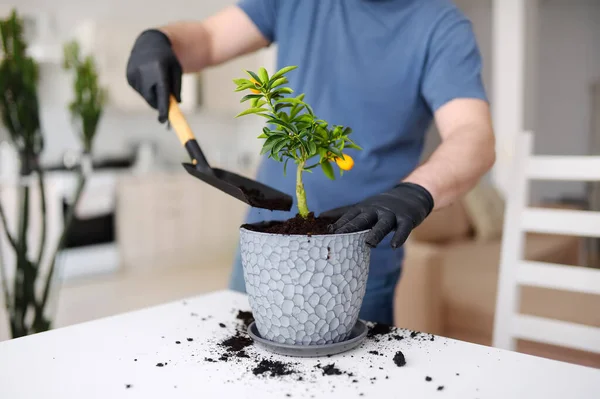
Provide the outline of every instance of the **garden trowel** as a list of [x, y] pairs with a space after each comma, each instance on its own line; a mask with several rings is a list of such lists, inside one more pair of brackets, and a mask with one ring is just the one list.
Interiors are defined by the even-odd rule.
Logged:
[[175, 97], [170, 95], [169, 122], [176, 132], [181, 143], [186, 149], [191, 158], [192, 163], [183, 163], [184, 167], [189, 174], [238, 199], [254, 207], [275, 210], [290, 211], [293, 202], [292, 197], [269, 186], [225, 170], [210, 167], [191, 129], [181, 111]]

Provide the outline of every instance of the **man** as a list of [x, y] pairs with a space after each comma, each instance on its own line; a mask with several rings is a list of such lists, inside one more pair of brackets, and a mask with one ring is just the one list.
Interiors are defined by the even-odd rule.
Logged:
[[[367, 240], [372, 249], [370, 273], [360, 318], [392, 325], [394, 290], [399, 279], [404, 255], [402, 245], [412, 230], [433, 211], [447, 206], [473, 187], [495, 162], [494, 138], [486, 96], [481, 77], [481, 58], [469, 21], [450, 0], [242, 0], [201, 22], [180, 22], [143, 32], [134, 45], [127, 68], [128, 81], [158, 112], [159, 122], [166, 122], [168, 112], [168, 94], [173, 93], [179, 101], [182, 72], [193, 72], [278, 43], [278, 68], [294, 64], [299, 68], [287, 75], [295, 93], [304, 93], [318, 116], [332, 123], [352, 127], [352, 137], [364, 150], [347, 152], [355, 159], [354, 169], [333, 181], [317, 172], [304, 176], [308, 206], [317, 214], [343, 215], [335, 225], [336, 231], [347, 232], [372, 227]], [[264, 159], [256, 179], [292, 195], [294, 191], [294, 176], [283, 177], [281, 164]], [[436, 124], [443, 142], [426, 163], [418, 166], [426, 131], [433, 120]], [[297, 208], [288, 213], [250, 209], [247, 222], [271, 219], [285, 219], [294, 216]], [[244, 281], [238, 252], [231, 281], [231, 288], [244, 292]]]

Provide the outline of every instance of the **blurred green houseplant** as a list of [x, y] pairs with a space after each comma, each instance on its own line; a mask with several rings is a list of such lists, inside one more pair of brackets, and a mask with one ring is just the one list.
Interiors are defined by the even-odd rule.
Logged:
[[107, 93], [105, 89], [100, 86], [98, 73], [94, 58], [90, 54], [83, 58], [77, 41], [73, 41], [65, 45], [64, 50], [64, 68], [75, 72], [74, 86], [73, 89], [75, 97], [68, 107], [80, 137], [84, 154], [91, 154], [94, 139], [107, 97]]
[[[0, 277], [4, 299], [10, 321], [10, 330], [13, 338], [48, 330], [51, 326], [51, 319], [47, 311], [48, 300], [55, 275], [56, 256], [63, 247], [67, 233], [74, 217], [74, 212], [85, 186], [86, 174], [81, 163], [77, 169], [77, 186], [74, 200], [67, 211], [63, 230], [55, 248], [51, 248], [51, 254], [47, 263], [43, 262], [46, 251], [47, 212], [45, 192], [45, 181], [43, 169], [40, 165], [40, 159], [44, 146], [44, 139], [41, 129], [39, 104], [37, 92], [38, 78], [38, 65], [27, 53], [27, 44], [24, 39], [22, 20], [14, 9], [9, 17], [0, 21], [2, 48], [0, 67], [0, 113], [3, 124], [18, 154], [20, 165], [20, 177], [18, 187], [18, 212], [10, 213], [18, 218], [17, 231], [11, 231], [4, 208], [0, 202], [0, 217], [3, 232], [15, 254], [15, 273], [11, 290], [7, 272], [8, 265], [0, 264]], [[80, 134], [84, 154], [91, 154], [93, 147], [93, 141], [106, 97], [105, 91], [98, 86], [98, 76], [91, 56], [81, 60], [77, 43], [70, 43], [64, 48], [65, 68], [75, 72], [74, 99], [70, 106], [71, 115]], [[36, 253], [32, 255], [27, 239], [30, 225], [30, 213], [34, 210], [30, 201], [31, 179], [35, 180], [40, 192], [39, 211], [41, 218], [41, 228], [39, 232], [39, 243]], [[43, 270], [44, 264], [48, 265], [47, 270]]]

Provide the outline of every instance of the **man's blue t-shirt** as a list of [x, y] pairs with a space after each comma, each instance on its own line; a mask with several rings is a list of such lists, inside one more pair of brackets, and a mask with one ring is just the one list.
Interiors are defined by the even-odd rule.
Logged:
[[[340, 177], [336, 166], [336, 180], [329, 180], [319, 168], [303, 175], [309, 209], [317, 215], [323, 211], [357, 202], [390, 189], [416, 168], [422, 152], [425, 136], [435, 111], [450, 100], [457, 98], [471, 98], [486, 99], [481, 73], [482, 61], [470, 22], [450, 0], [241, 0], [238, 4], [252, 20], [265, 37], [278, 45], [277, 68], [296, 64], [296, 69], [286, 75], [295, 94], [305, 93], [305, 101], [311, 105], [318, 117], [331, 123], [350, 127], [354, 130], [350, 136], [363, 150], [346, 150], [355, 161], [354, 168]], [[392, 250], [390, 246], [391, 233], [372, 251], [370, 275], [385, 274], [400, 268], [404, 249]], [[257, 179], [295, 197], [295, 173], [283, 174], [282, 164], [265, 158], [259, 168]], [[291, 212], [274, 212], [253, 208], [249, 212], [247, 222], [288, 219], [298, 213], [295, 204]]]

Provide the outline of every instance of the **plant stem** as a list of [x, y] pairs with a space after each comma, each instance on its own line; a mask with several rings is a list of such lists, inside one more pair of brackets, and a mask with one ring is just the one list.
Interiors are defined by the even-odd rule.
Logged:
[[4, 262], [1, 242], [0, 244], [0, 280], [2, 280], [2, 289], [4, 296], [5, 306], [9, 314], [9, 316], [12, 320], [12, 308], [8, 284], [8, 274]]
[[[29, 187], [26, 183], [20, 189], [19, 203], [21, 207], [20, 208], [19, 232], [18, 237], [17, 265], [14, 284], [14, 291], [15, 299], [14, 303], [16, 328], [18, 333], [25, 330], [25, 320], [29, 301], [34, 298], [28, 298], [28, 287], [30, 274], [28, 269], [27, 252], [27, 237], [29, 209]], [[21, 162], [26, 162], [23, 156]]]
[[[296, 195], [298, 206], [299, 213], [301, 217], [305, 219], [308, 217], [309, 211], [307, 204], [305, 191], [304, 186], [302, 179], [302, 175], [306, 161], [300, 161], [298, 164], [296, 176]], [[272, 103], [270, 96], [266, 95], [267, 102], [271, 109], [273, 114], [277, 115], [275, 108]]]
[[0, 201], [0, 217], [5, 234], [12, 247], [14, 248], [15, 252], [18, 252], [17, 244], [15, 238], [11, 235], [5, 213], [2, 205]]
[[47, 218], [47, 209], [46, 200], [44, 179], [43, 172], [40, 166], [36, 162], [36, 170], [38, 177], [38, 184], [40, 192], [42, 227], [38, 253], [37, 262], [37, 269], [41, 268], [41, 264], [46, 242]]
[[66, 219], [64, 223], [64, 227], [58, 244], [52, 257], [50, 269], [46, 278], [42, 299], [36, 308], [36, 317], [41, 317], [40, 314], [42, 314], [48, 299], [50, 289], [54, 276], [57, 256], [63, 247], [68, 233], [70, 225], [71, 225], [75, 215], [75, 209], [81, 197], [86, 182], [86, 178], [83, 170], [80, 170], [78, 177], [78, 182], [74, 200], [67, 212]]
[[304, 168], [305, 162], [300, 162], [297, 167], [296, 182], [296, 194], [298, 205], [299, 215], [305, 219], [308, 217], [309, 212], [306, 200], [306, 195], [302, 179], [302, 173]]
[[20, 205], [21, 205], [19, 234], [18, 236], [20, 247], [22, 253], [26, 258], [27, 252], [27, 233], [29, 225], [29, 198], [30, 190], [29, 186], [26, 184], [21, 187]]

